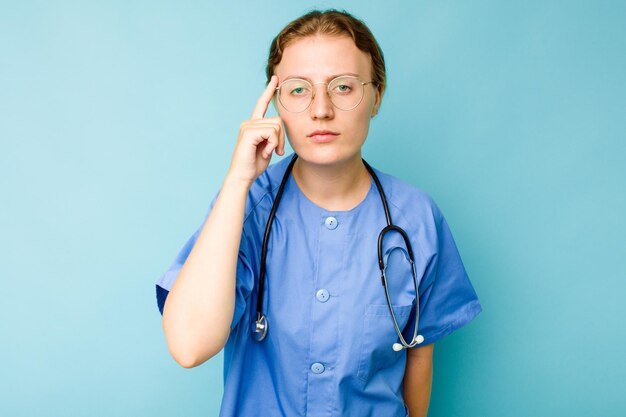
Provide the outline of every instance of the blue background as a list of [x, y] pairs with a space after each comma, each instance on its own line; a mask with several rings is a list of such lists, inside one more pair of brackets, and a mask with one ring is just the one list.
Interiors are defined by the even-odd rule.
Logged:
[[222, 390], [222, 355], [190, 371], [177, 365], [168, 353], [154, 296], [154, 284], [201, 221], [228, 168], [240, 122], [248, 117], [264, 85], [264, 62], [272, 37], [289, 21], [314, 6], [344, 7], [368, 23], [387, 56], [389, 86], [379, 116], [374, 119], [363, 154], [370, 163], [429, 192], [445, 213], [484, 310], [475, 321], [437, 344], [430, 417], [623, 416], [625, 411], [626, 215], [626, 1], [372, 1], [301, 3], [280, 0], [264, 6], [257, 2], [2, 2], [0, 8], [0, 154], [1, 216], [0, 416], [217, 416]]

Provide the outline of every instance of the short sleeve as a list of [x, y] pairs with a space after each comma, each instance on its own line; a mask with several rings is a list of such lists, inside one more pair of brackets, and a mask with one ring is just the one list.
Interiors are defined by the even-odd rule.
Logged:
[[[238, 324], [245, 310], [247, 301], [250, 293], [254, 277], [253, 272], [254, 270], [249, 256], [250, 252], [249, 241], [242, 230], [236, 273], [236, 283], [235, 306], [233, 320], [231, 324], [231, 331]], [[157, 304], [160, 314], [162, 315], [167, 297], [185, 262], [193, 248], [201, 231], [204, 226], [217, 197], [211, 203], [209, 210], [203, 222], [185, 243], [176, 256], [168, 269], [159, 279], [156, 283], [156, 294]]]
[[[420, 345], [425, 345], [433, 343], [467, 324], [477, 316], [482, 310], [479, 300], [467, 274], [447, 222], [436, 206], [434, 210], [435, 231], [433, 250], [428, 259], [423, 261], [428, 263], [419, 286], [419, 328], [418, 333], [424, 337], [424, 342]], [[408, 342], [413, 334], [415, 322], [414, 309], [410, 320], [404, 328], [403, 334]]]
[[156, 288], [157, 302], [160, 313], [163, 314], [164, 305], [168, 294], [190, 253], [193, 248], [201, 230], [204, 225], [204, 221], [203, 224], [197, 229], [180, 250], [167, 270], [156, 283]]

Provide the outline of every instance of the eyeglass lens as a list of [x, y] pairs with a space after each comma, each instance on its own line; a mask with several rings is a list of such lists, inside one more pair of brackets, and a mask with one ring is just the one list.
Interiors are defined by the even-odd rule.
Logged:
[[[306, 80], [296, 79], [291, 79], [282, 83], [278, 91], [280, 102], [287, 111], [294, 112], [301, 112], [307, 109], [311, 103], [315, 94], [313, 85]], [[359, 104], [363, 96], [364, 90], [364, 86], [357, 78], [348, 76], [334, 79], [327, 86], [331, 102], [336, 107], [342, 110], [351, 110]]]

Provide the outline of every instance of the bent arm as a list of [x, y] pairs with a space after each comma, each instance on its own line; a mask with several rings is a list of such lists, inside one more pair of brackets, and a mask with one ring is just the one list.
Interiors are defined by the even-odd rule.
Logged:
[[231, 180], [227, 177], [220, 191], [212, 210], [167, 297], [163, 311], [162, 324], [170, 353], [181, 366], [188, 368], [200, 365], [221, 351], [228, 339], [234, 310], [237, 262], [243, 224], [246, 198], [251, 184], [243, 181]]
[[434, 344], [427, 345], [407, 350], [407, 362], [403, 382], [403, 390], [404, 400], [409, 410], [410, 417], [426, 417], [429, 406], [432, 382], [432, 360]]

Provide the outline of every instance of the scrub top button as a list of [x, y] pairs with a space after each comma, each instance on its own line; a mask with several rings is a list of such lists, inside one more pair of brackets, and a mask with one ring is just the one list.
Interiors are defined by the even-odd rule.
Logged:
[[332, 217], [327, 217], [325, 220], [325, 225], [329, 230], [333, 230], [337, 227], [338, 223], [336, 218], [331, 216]]
[[316, 374], [320, 374], [324, 372], [325, 368], [323, 364], [319, 363], [313, 363], [311, 367], [311, 371]]
[[317, 300], [323, 303], [325, 303], [329, 298], [329, 292], [325, 289], [321, 289], [317, 291], [316, 296]]

